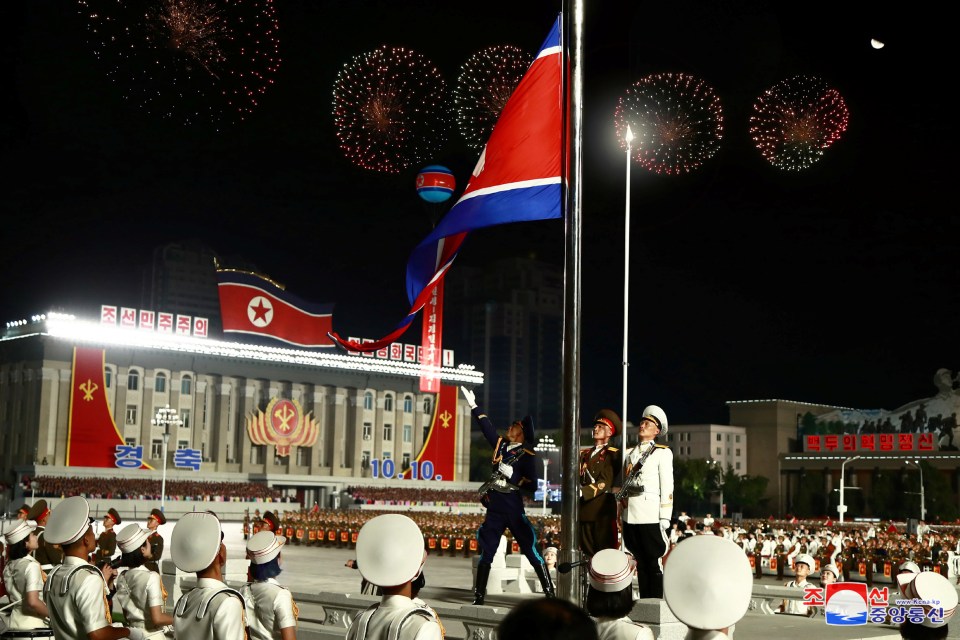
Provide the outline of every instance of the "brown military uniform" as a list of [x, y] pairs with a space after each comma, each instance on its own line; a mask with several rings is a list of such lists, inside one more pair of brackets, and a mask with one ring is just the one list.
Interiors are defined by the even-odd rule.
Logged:
[[579, 534], [581, 550], [590, 557], [605, 548], [617, 548], [617, 510], [616, 499], [610, 491], [621, 465], [620, 450], [607, 444], [598, 448], [592, 447], [581, 451], [579, 457], [580, 483], [581, 495], [579, 503]]

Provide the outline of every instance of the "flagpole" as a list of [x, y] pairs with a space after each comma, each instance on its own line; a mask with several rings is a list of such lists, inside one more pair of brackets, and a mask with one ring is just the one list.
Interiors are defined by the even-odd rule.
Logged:
[[[566, 145], [569, 154], [564, 207], [565, 236], [563, 379], [563, 436], [561, 450], [562, 491], [561, 512], [561, 548], [563, 556], [573, 563], [580, 561], [578, 526], [579, 477], [578, 468], [580, 407], [580, 370], [581, 248], [582, 150], [583, 40], [584, 0], [564, 0], [565, 9], [562, 15], [562, 49], [569, 55], [570, 75], [569, 84], [564, 84], [564, 95], [569, 105], [569, 123], [565, 122], [565, 130], [571, 135]], [[581, 567], [575, 566], [570, 573], [559, 575], [558, 595], [580, 605]]]
[[625, 132], [626, 153], [625, 226], [624, 255], [624, 305], [622, 365], [623, 369], [622, 392], [622, 409], [621, 416], [622, 424], [626, 429], [627, 421], [628, 397], [628, 369], [629, 365], [628, 350], [629, 285], [630, 249], [630, 214], [631, 146], [634, 136], [629, 124]]

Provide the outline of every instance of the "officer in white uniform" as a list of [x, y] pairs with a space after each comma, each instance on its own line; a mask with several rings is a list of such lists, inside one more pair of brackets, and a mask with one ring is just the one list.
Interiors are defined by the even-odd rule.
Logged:
[[685, 640], [732, 640], [735, 625], [745, 614], [749, 607], [753, 585], [753, 579], [750, 564], [742, 549], [734, 543], [719, 536], [696, 536], [681, 542], [673, 549], [665, 566], [663, 585], [666, 603], [677, 619], [689, 627]]
[[211, 512], [192, 512], [184, 515], [177, 523], [172, 533], [171, 554], [176, 567], [185, 573], [197, 573], [196, 587], [180, 597], [175, 608], [174, 624], [176, 640], [245, 640], [245, 627], [244, 602], [240, 593], [223, 583], [223, 570], [227, 557], [226, 548], [222, 541], [223, 535], [219, 519]]
[[[806, 579], [815, 566], [814, 558], [808, 554], [798, 554], [794, 562], [795, 579], [788, 582], [783, 586], [804, 590], [814, 585]], [[811, 615], [815, 613], [815, 609], [802, 604], [801, 601], [793, 599], [785, 599], [781, 606], [782, 613], [793, 615]]]
[[633, 621], [628, 617], [633, 607], [632, 581], [636, 571], [636, 564], [634, 559], [618, 549], [603, 549], [591, 557], [589, 565], [589, 588], [585, 607], [596, 622], [599, 640], [654, 640], [655, 636], [649, 627]]
[[57, 640], [89, 640], [92, 636], [99, 640], [116, 640], [123, 638], [144, 639], [144, 633], [141, 629], [113, 626], [107, 598], [107, 581], [116, 574], [108, 564], [104, 566], [103, 572], [86, 560], [97, 548], [88, 502], [82, 497], [76, 496], [65, 499], [54, 508], [49, 517], [44, 534], [48, 544], [61, 546], [64, 554], [63, 562], [51, 571], [44, 586], [44, 598], [48, 608], [51, 626]]
[[241, 591], [245, 604], [250, 640], [296, 640], [298, 609], [290, 591], [282, 586], [275, 578], [280, 572], [281, 547], [287, 542], [285, 537], [276, 535], [271, 531], [260, 531], [247, 541], [247, 556], [251, 561], [250, 572], [254, 582], [245, 586]]
[[128, 626], [144, 629], [149, 632], [147, 638], [162, 638], [165, 632], [169, 635], [173, 634], [173, 615], [163, 612], [165, 595], [159, 574], [147, 568], [145, 564], [151, 556], [151, 545], [148, 539], [152, 532], [136, 524], [130, 524], [118, 533], [116, 541], [121, 551], [121, 566], [128, 567], [117, 580], [114, 599], [121, 607]]
[[356, 547], [359, 570], [367, 581], [384, 589], [381, 601], [356, 617], [347, 632], [347, 640], [441, 640], [443, 636], [442, 628], [437, 618], [426, 608], [418, 605], [412, 600], [413, 592], [412, 584], [422, 572], [426, 557], [423, 536], [417, 524], [406, 516], [398, 514], [386, 514], [374, 518], [365, 523], [359, 532]]
[[47, 608], [41, 597], [44, 578], [40, 565], [30, 553], [39, 547], [36, 531], [37, 525], [35, 521], [17, 519], [3, 523], [3, 538], [7, 547], [8, 561], [3, 570], [3, 579], [10, 603], [20, 602], [9, 609], [8, 630], [28, 630], [48, 627], [46, 619], [48, 615]]
[[[674, 480], [673, 473], [673, 452], [665, 445], [656, 444], [654, 440], [658, 435], [666, 433], [668, 428], [667, 416], [661, 408], [655, 405], [645, 407], [639, 426], [639, 444], [627, 451], [624, 457], [624, 483], [627, 493], [626, 506], [622, 507], [623, 519], [623, 538], [626, 548], [637, 558], [637, 573], [640, 598], [663, 598], [661, 559], [669, 547], [665, 531], [669, 528], [673, 505]], [[639, 475], [631, 475], [638, 466]]]

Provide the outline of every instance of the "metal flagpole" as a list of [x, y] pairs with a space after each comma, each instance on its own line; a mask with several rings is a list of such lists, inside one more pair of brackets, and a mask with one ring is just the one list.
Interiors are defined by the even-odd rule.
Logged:
[[[584, 15], [583, 0], [564, 0], [565, 10], [562, 17], [562, 49], [569, 56], [570, 74], [570, 83], [564, 85], [564, 98], [569, 106], [569, 124], [565, 122], [565, 131], [571, 132], [565, 146], [569, 154], [564, 207], [565, 233], [563, 374], [563, 418], [564, 422], [560, 468], [562, 476], [561, 527], [561, 554], [571, 562], [578, 562], [580, 558], [578, 535], [578, 502], [579, 498], [578, 465], [580, 411], [580, 367], [581, 217], [582, 191], [580, 181], [582, 170], [582, 97], [583, 89], [582, 42]], [[570, 572], [559, 576], [558, 595], [579, 604], [581, 575], [581, 567], [576, 567]]]
[[628, 392], [628, 336], [629, 292], [630, 244], [630, 200], [631, 178], [631, 144], [634, 136], [629, 124], [625, 133], [626, 151], [625, 227], [624, 274], [624, 303], [622, 364], [623, 368], [622, 393], [622, 410], [621, 415], [622, 425], [627, 425]]

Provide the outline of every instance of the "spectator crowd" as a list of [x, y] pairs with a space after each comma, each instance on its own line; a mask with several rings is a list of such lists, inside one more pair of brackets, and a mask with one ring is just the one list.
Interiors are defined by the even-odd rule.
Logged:
[[[110, 499], [161, 500], [161, 482], [155, 479], [113, 478], [101, 477], [36, 477], [33, 484], [34, 495], [38, 498], [81, 496], [88, 499]], [[165, 484], [165, 500], [232, 502], [261, 501], [290, 502], [291, 498], [283, 496], [281, 491], [256, 482], [225, 482], [169, 480]]]

